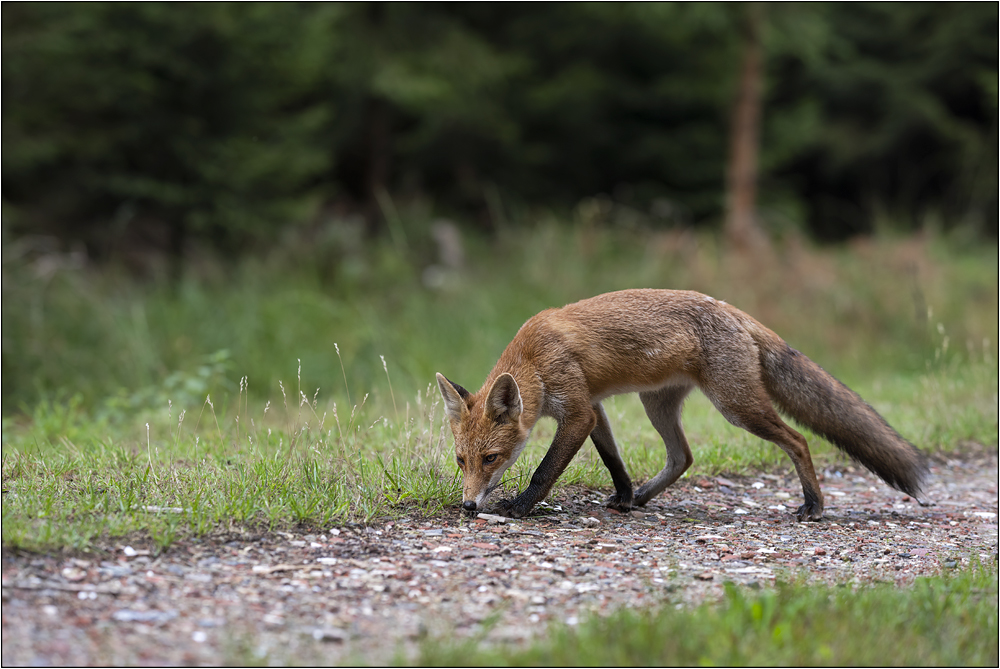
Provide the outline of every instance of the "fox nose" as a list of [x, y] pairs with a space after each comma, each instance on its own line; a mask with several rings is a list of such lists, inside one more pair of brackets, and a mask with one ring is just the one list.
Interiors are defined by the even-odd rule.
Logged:
[[462, 506], [465, 511], [472, 512], [476, 511], [477, 505], [473, 499], [468, 501], [464, 501]]

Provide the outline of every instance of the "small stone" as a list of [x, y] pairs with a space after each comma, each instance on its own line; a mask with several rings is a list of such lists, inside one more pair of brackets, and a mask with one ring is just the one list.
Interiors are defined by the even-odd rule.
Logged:
[[129, 566], [121, 566], [108, 563], [109, 566], [103, 566], [98, 570], [102, 576], [107, 576], [113, 578], [119, 578], [132, 575], [133, 571]]
[[75, 567], [68, 567], [61, 570], [61, 574], [67, 581], [74, 582], [80, 581], [86, 578], [87, 574], [85, 570]]
[[129, 609], [121, 609], [112, 614], [112, 619], [118, 622], [138, 622], [145, 623], [162, 624], [177, 617], [179, 613], [175, 610], [168, 610], [164, 611], [154, 610], [140, 611]]
[[312, 637], [318, 641], [324, 642], [343, 643], [347, 638], [347, 634], [342, 630], [338, 628], [328, 627], [322, 628], [314, 628], [311, 633]]
[[499, 548], [499, 546], [495, 544], [482, 542], [476, 542], [471, 544], [472, 547], [478, 548], [486, 550], [495, 550]]

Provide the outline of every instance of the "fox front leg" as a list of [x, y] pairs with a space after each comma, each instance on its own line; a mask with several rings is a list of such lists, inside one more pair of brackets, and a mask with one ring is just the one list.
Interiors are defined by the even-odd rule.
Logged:
[[593, 430], [597, 422], [597, 418], [593, 410], [588, 407], [588, 411], [560, 423], [553, 441], [542, 461], [534, 473], [527, 488], [511, 502], [502, 503], [500, 511], [504, 515], [514, 518], [524, 517], [541, 501], [545, 498], [558, 478], [563, 472]]
[[600, 403], [595, 403], [593, 406], [597, 420], [596, 424], [590, 436], [603, 462], [610, 472], [616, 492], [609, 496], [606, 503], [607, 507], [624, 513], [629, 512], [633, 505], [634, 495], [632, 483], [612, 433], [607, 415]]

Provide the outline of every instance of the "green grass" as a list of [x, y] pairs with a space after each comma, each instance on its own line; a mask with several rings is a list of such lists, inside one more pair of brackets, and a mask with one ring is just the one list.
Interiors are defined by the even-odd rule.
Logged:
[[3, 454], [3, 545], [38, 550], [65, 546], [83, 550], [101, 538], [144, 532], [161, 548], [183, 535], [199, 535], [223, 528], [274, 529], [299, 524], [326, 525], [332, 522], [364, 521], [418, 505], [432, 510], [459, 500], [456, 473], [446, 446], [437, 397], [429, 389], [401, 407], [399, 416], [376, 414], [362, 406], [345, 410], [331, 404], [326, 410], [308, 401], [253, 410], [237, 402], [238, 414], [220, 421], [208, 400], [200, 410], [140, 425], [138, 431], [91, 418], [72, 404], [66, 407], [41, 403], [31, 418], [31, 429], [16, 432]]
[[[36, 550], [64, 547], [84, 549], [103, 538], [145, 533], [161, 548], [181, 537], [232, 528], [278, 529], [299, 524], [318, 526], [411, 512], [415, 507], [431, 511], [460, 502], [460, 479], [436, 386], [398, 401], [398, 412], [369, 404], [362, 393], [354, 407], [314, 402], [293, 385], [282, 399], [262, 405], [238, 396], [229, 413], [220, 415], [211, 399], [182, 411], [173, 405], [132, 421], [93, 416], [76, 401], [38, 404], [30, 416], [5, 422], [3, 458], [3, 545]], [[996, 436], [996, 404], [988, 389], [996, 384], [996, 369], [979, 362], [860, 390], [897, 428], [923, 446], [950, 448], [968, 440], [987, 443]], [[685, 406], [684, 421], [696, 462], [688, 475], [746, 472], [764, 467], [792, 468], [781, 450], [727, 423], [703, 396], [696, 392]], [[606, 405], [631, 474], [639, 480], [652, 476], [663, 466], [664, 448], [633, 395], [608, 399]], [[548, 418], [539, 424], [527, 449], [505, 479], [510, 489], [525, 485], [549, 445], [556, 424]], [[575, 483], [594, 488], [610, 488], [610, 478], [595, 451], [587, 445], [570, 466], [556, 488]], [[815, 436], [811, 446], [818, 464], [844, 457]]]
[[556, 624], [526, 649], [494, 646], [475, 638], [465, 640], [433, 639], [424, 643], [414, 664], [425, 666], [946, 666], [997, 666], [998, 586], [996, 567], [974, 569], [954, 575], [918, 579], [912, 587], [901, 589], [889, 583], [859, 588], [821, 586], [805, 588], [798, 584], [781, 583], [774, 589], [753, 593], [730, 585], [721, 604], [706, 603], [688, 611], [667, 605], [657, 610], [619, 610], [606, 617], [592, 616], [574, 627]]
[[[841, 248], [810, 249], [792, 238], [764, 262], [725, 252], [711, 236], [563, 227], [546, 221], [493, 242], [469, 238], [467, 268], [446, 274], [438, 289], [424, 288], [418, 277], [434, 255], [408, 230], [409, 249], [375, 243], [344, 256], [314, 246], [279, 248], [264, 259], [194, 263], [182, 284], [128, 280], [113, 270], [58, 269], [58, 259], [17, 254], [17, 244], [3, 245], [3, 545], [33, 549], [88, 546], [101, 539], [142, 532], [164, 547], [181, 536], [230, 528], [325, 524], [453, 505], [460, 499], [459, 479], [433, 378], [435, 370], [475, 389], [522, 322], [541, 309], [608, 290], [633, 286], [696, 288], [723, 298], [749, 311], [858, 391], [905, 436], [924, 449], [952, 449], [967, 441], [997, 443], [997, 246], [963, 249], [942, 240], [876, 240]], [[696, 460], [692, 474], [791, 466], [780, 450], [728, 424], [697, 392], [687, 403], [683, 421]], [[634, 395], [610, 398], [605, 405], [634, 480], [648, 478], [663, 466], [664, 449]], [[559, 482], [607, 488], [611, 482], [594, 449], [586, 446]], [[555, 425], [546, 418], [507, 480], [513, 486], [524, 485], [550, 442]], [[842, 456], [816, 438], [809, 439], [819, 462]]]

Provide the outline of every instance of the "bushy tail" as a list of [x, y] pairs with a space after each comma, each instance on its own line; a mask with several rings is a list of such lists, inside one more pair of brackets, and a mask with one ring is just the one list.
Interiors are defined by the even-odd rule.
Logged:
[[833, 377], [806, 356], [793, 349], [768, 330], [766, 339], [758, 332], [765, 387], [779, 410], [828, 440], [856, 461], [874, 473], [891, 486], [914, 497], [919, 495], [927, 469], [926, 456], [902, 437], [868, 404], [856, 393]]

